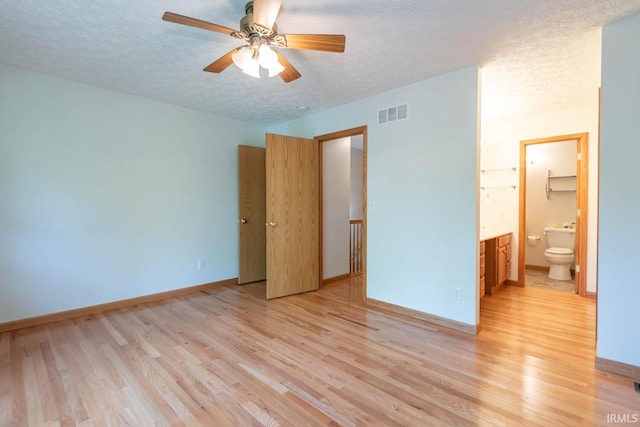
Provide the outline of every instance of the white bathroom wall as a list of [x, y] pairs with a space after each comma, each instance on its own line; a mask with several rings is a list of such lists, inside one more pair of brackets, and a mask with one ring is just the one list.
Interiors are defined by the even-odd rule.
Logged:
[[349, 267], [350, 255], [349, 251], [350, 245], [350, 228], [349, 224], [350, 204], [350, 188], [351, 142], [349, 137], [322, 142], [323, 187], [323, 280], [347, 274], [351, 271]]
[[541, 266], [548, 267], [549, 265], [544, 254], [545, 250], [548, 246], [544, 229], [551, 226], [569, 224], [575, 220], [576, 206], [576, 191], [558, 192], [550, 192], [548, 200], [545, 189], [547, 169], [551, 171], [551, 176], [574, 176], [574, 178], [558, 178], [550, 180], [550, 188], [557, 190], [576, 190], [576, 164], [577, 140], [570, 141], [527, 145], [526, 188], [526, 220], [525, 235], [530, 236], [540, 236], [540, 241], [535, 240], [533, 246], [528, 240], [525, 249], [525, 265]]
[[[481, 168], [502, 167], [519, 167], [520, 151], [520, 141], [555, 136], [586, 132], [589, 133], [588, 204], [587, 292], [593, 293], [597, 291], [598, 192], [599, 164], [598, 155], [599, 151], [598, 132], [598, 86], [594, 85], [592, 97], [581, 106], [569, 109], [500, 119], [482, 121]], [[518, 190], [512, 191], [505, 189], [501, 192], [495, 191], [492, 201], [487, 202], [485, 193], [481, 193], [480, 214], [481, 230], [498, 226], [512, 230], [514, 234], [513, 248], [518, 248]], [[518, 280], [517, 249], [512, 254], [512, 267], [511, 280]], [[517, 177], [514, 182], [518, 182]]]
[[[477, 278], [478, 274], [478, 230], [477, 226], [479, 85], [478, 67], [473, 66], [314, 114], [269, 128], [269, 132], [310, 137], [368, 125], [368, 147], [367, 168], [368, 174], [367, 297], [417, 310], [473, 326], [478, 322]], [[381, 125], [377, 125], [378, 109], [401, 104], [408, 104], [408, 119]], [[461, 299], [453, 299], [456, 288], [460, 290]]]
[[603, 30], [603, 45], [601, 143], [600, 218], [597, 344], [597, 355], [601, 358], [634, 366], [640, 370], [640, 331], [637, 312], [640, 305], [640, 287], [638, 279], [640, 229], [640, 187], [638, 183], [638, 160], [640, 156], [640, 145], [637, 138], [640, 133], [640, 47], [640, 13], [605, 26]]
[[362, 219], [362, 208], [363, 174], [363, 150], [351, 147], [351, 154], [350, 177], [350, 220], [358, 220]]
[[[226, 119], [174, 106], [0, 65], [0, 323], [238, 277], [237, 206], [237, 144], [264, 145], [265, 128]], [[204, 269], [197, 269], [198, 260], [205, 260]]]

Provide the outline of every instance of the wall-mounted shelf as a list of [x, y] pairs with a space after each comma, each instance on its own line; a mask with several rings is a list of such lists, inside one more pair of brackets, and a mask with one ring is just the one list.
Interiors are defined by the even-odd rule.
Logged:
[[576, 192], [575, 183], [574, 184], [574, 188], [558, 189], [552, 189], [551, 184], [552, 180], [556, 179], [563, 180], [572, 179], [576, 180], [576, 175], [560, 175], [552, 176], [550, 170], [547, 170], [545, 181], [545, 188], [546, 198], [549, 199], [551, 192]]
[[482, 190], [494, 188], [510, 188], [515, 190], [518, 187], [514, 185], [492, 185], [490, 186], [481, 186], [480, 189]]
[[515, 171], [518, 169], [515, 167], [503, 167], [501, 168], [494, 168], [480, 169], [481, 173], [497, 171], [506, 171], [510, 170], [511, 171]]
[[482, 181], [484, 181], [480, 186], [481, 190], [495, 189], [506, 188], [514, 189], [518, 188], [515, 184], [517, 180], [517, 175], [513, 173], [517, 171], [517, 167], [499, 167], [495, 168], [488, 168], [480, 170], [483, 175]]

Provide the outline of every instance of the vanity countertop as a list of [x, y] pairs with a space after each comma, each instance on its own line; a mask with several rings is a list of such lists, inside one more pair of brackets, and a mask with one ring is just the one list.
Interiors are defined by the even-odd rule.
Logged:
[[512, 231], [502, 230], [481, 230], [479, 238], [480, 242], [488, 240], [512, 233]]

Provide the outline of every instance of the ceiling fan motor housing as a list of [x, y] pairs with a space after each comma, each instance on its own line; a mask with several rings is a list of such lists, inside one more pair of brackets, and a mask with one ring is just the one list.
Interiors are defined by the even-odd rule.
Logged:
[[240, 30], [243, 31], [247, 32], [248, 35], [250, 33], [249, 28], [254, 24], [253, 19], [253, 1], [250, 1], [245, 7], [246, 14], [240, 21]]
[[266, 39], [269, 43], [273, 43], [272, 38], [277, 35], [277, 25], [274, 23], [271, 29], [254, 22], [253, 7], [253, 1], [246, 3], [245, 10], [246, 15], [240, 20], [240, 31], [246, 34], [246, 40], [248, 41], [255, 35]]

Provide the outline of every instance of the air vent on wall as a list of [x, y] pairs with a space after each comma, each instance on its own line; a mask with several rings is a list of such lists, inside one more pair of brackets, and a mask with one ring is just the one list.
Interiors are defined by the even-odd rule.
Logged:
[[398, 120], [400, 120], [407, 119], [408, 115], [408, 111], [407, 104], [403, 104], [403, 105], [398, 106]]
[[388, 123], [400, 120], [408, 119], [408, 109], [407, 104], [397, 106], [389, 107], [378, 111], [378, 123], [379, 125]]

